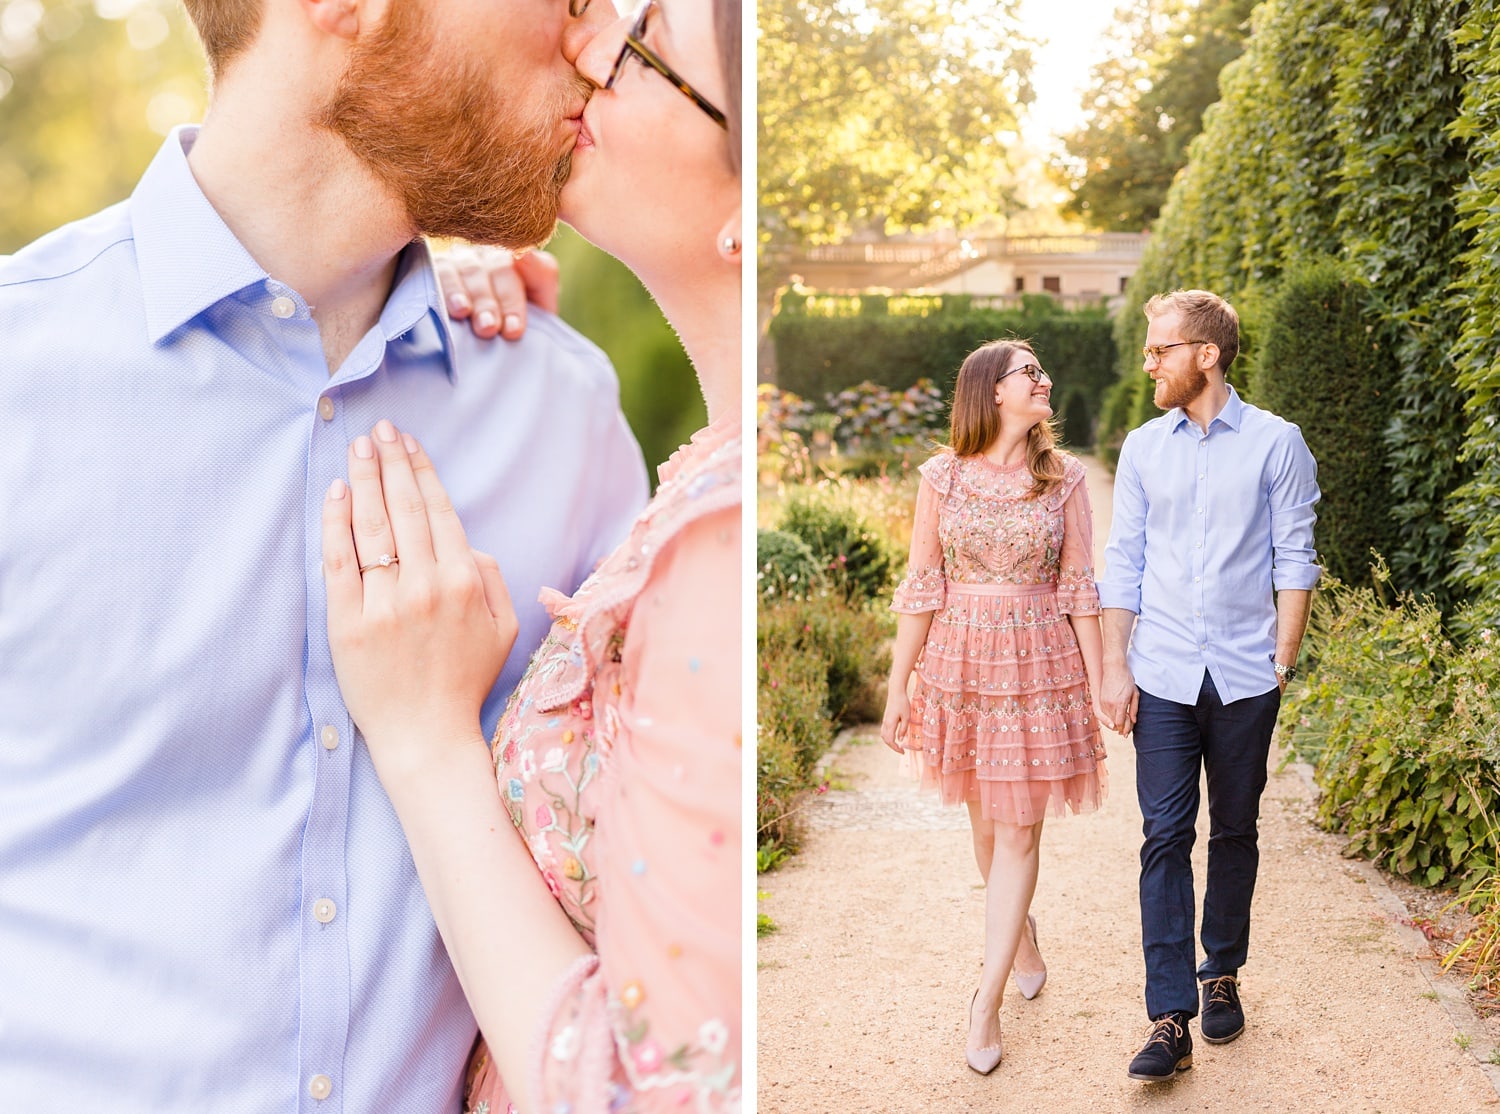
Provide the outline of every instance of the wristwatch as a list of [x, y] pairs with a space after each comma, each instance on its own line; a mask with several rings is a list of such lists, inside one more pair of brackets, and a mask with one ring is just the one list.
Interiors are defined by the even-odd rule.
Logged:
[[1296, 679], [1297, 671], [1295, 665], [1285, 665], [1279, 662], [1273, 660], [1272, 665], [1277, 676], [1286, 683], [1290, 683]]

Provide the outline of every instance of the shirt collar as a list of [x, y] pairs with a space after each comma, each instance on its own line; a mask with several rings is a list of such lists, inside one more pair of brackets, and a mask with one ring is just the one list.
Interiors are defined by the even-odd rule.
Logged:
[[[186, 158], [199, 131], [196, 125], [185, 125], [172, 130], [132, 193], [130, 205], [133, 232], [150, 340], [155, 345], [205, 310], [248, 287], [265, 284], [270, 276], [250, 255], [209, 202], [193, 176]], [[426, 242], [418, 239], [402, 251], [391, 293], [381, 313], [378, 328], [387, 344], [403, 337], [420, 342], [423, 333], [436, 332], [429, 339], [440, 347], [449, 379], [456, 379], [453, 337]]]
[[199, 188], [186, 159], [198, 131], [195, 125], [173, 129], [144, 174], [131, 197], [131, 219], [150, 340], [155, 344], [217, 302], [255, 283], [262, 283], [269, 277], [234, 236]]
[[[1210, 423], [1210, 431], [1216, 423], [1223, 423], [1227, 428], [1239, 432], [1243, 414], [1244, 404], [1232, 385], [1228, 385], [1229, 396], [1223, 408]], [[1169, 412], [1169, 429], [1174, 433], [1190, 420], [1185, 409], [1178, 407]]]

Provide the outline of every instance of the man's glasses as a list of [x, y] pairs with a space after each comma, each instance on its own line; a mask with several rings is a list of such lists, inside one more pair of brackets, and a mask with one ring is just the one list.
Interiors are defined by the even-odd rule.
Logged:
[[1144, 359], [1160, 363], [1164, 353], [1178, 346], [1203, 344], [1210, 342], [1199, 340], [1176, 342], [1164, 345], [1148, 345], [1141, 348]]
[[1035, 385], [1040, 385], [1044, 381], [1048, 382], [1052, 381], [1048, 373], [1036, 364], [1029, 364], [1003, 372], [997, 379], [997, 383], [1014, 374], [1026, 374]]
[[[612, 90], [632, 55], [665, 78], [722, 128], [728, 129], [725, 114], [706, 99], [644, 43], [648, 22], [656, 7], [656, 0], [645, 0], [638, 9], [604, 88]], [[589, 0], [572, 0], [587, 7]]]

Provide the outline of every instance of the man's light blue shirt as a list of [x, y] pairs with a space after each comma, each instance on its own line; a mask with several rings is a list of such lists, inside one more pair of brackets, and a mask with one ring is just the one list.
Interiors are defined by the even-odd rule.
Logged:
[[1128, 659], [1137, 686], [1153, 695], [1182, 704], [1196, 704], [1206, 669], [1224, 703], [1264, 694], [1278, 685], [1272, 662], [1275, 646], [1276, 616], [1273, 590], [1314, 588], [1321, 574], [1313, 547], [1314, 506], [1320, 498], [1314, 461], [1297, 426], [1241, 400], [1231, 386], [1228, 401], [1205, 432], [1178, 407], [1130, 432], [1122, 446], [1115, 479], [1112, 524], [1098, 587], [1101, 606], [1137, 613]]
[[643, 460], [618, 408], [618, 383], [602, 352], [534, 307], [522, 342], [485, 342], [448, 327], [424, 245], [407, 248], [380, 319], [331, 378], [307, 303], [254, 262], [202, 195], [185, 160], [195, 130], [171, 135], [129, 201], [49, 235], [0, 265], [0, 787], [0, 1112], [455, 1112], [475, 1026], [434, 926], [399, 825], [340, 698], [327, 647], [319, 526], [325, 489], [346, 470], [346, 444], [385, 416], [416, 435], [433, 458], [477, 547], [496, 554], [521, 615], [521, 636], [484, 711], [488, 731], [549, 623], [535, 599], [542, 585], [571, 591], [623, 535], [648, 494]]

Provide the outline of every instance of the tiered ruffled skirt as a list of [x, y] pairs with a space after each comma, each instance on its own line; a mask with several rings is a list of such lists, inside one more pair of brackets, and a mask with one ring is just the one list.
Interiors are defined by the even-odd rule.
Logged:
[[919, 663], [905, 746], [925, 785], [936, 785], [946, 803], [977, 801], [985, 818], [1021, 825], [1032, 825], [1047, 816], [1096, 810], [1105, 797], [1104, 752], [1077, 641], [1066, 615], [1059, 612], [1053, 585], [960, 584], [949, 581], [944, 605], [934, 616]]

